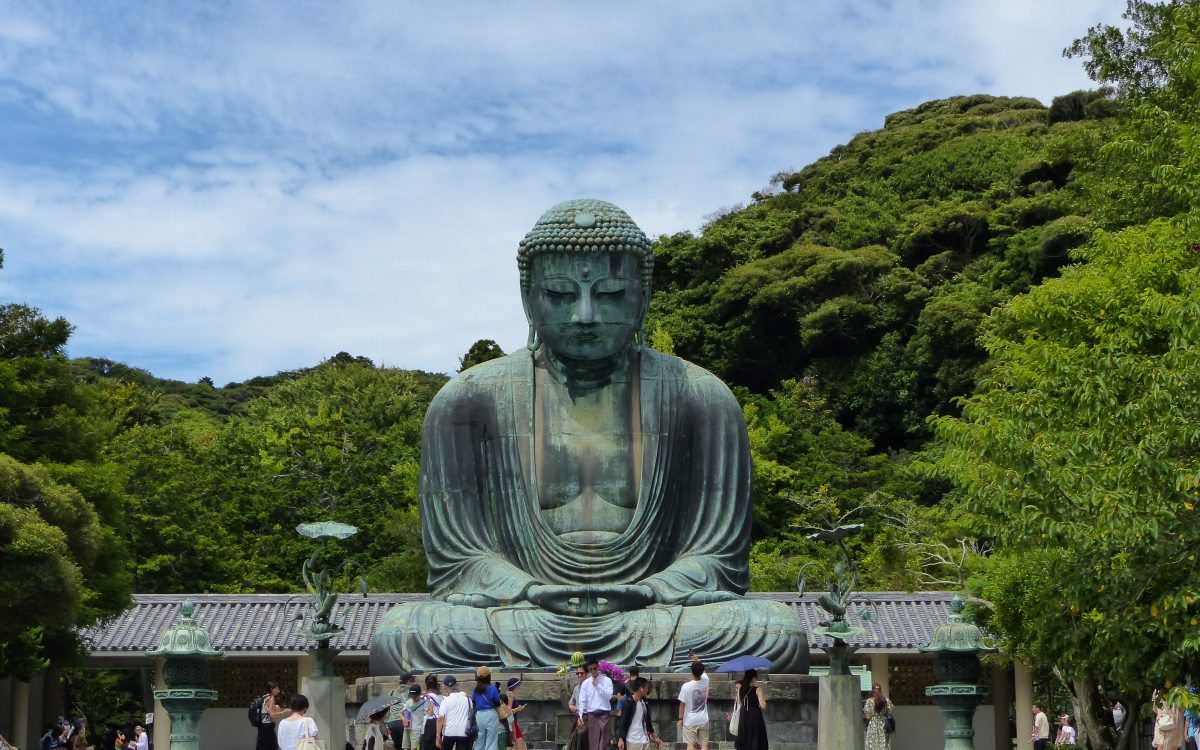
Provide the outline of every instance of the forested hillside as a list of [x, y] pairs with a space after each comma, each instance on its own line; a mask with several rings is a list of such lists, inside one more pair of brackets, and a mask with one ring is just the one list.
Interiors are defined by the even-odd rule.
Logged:
[[705, 365], [742, 391], [756, 457], [755, 587], [790, 590], [802, 563], [823, 550], [804, 539], [802, 523], [868, 506], [856, 516], [869, 524], [860, 544], [867, 584], [887, 588], [954, 583], [956, 572], [943, 566], [927, 569], [918, 563], [931, 549], [911, 546], [913, 537], [948, 545], [947, 555], [964, 535], [961, 513], [939, 506], [946, 487], [908, 471], [914, 454], [924, 450], [931, 438], [930, 416], [956, 413], [955, 399], [970, 393], [987, 356], [978, 341], [979, 328], [991, 309], [1057, 273], [1095, 228], [1087, 191], [1099, 147], [1113, 133], [1116, 104], [1107, 91], [1066, 94], [1049, 109], [1035, 100], [973, 96], [934, 101], [888, 117], [882, 130], [864, 133], [799, 172], [777, 174], [751, 205], [722, 213], [699, 232], [659, 240], [651, 328], [673, 342], [676, 354]]
[[[1129, 30], [1095, 27], [1069, 48], [1097, 82], [1097, 90], [1066, 93], [1047, 106], [1031, 99], [963, 95], [899, 112], [802, 170], [780, 172], [744, 206], [721, 211], [698, 232], [659, 238], [649, 330], [653, 344], [709, 368], [729, 383], [744, 406], [754, 457], [756, 498], [751, 583], [757, 590], [792, 590], [806, 561], [829, 563], [829, 550], [806, 539], [808, 525], [843, 519], [866, 524], [853, 546], [864, 588], [965, 587], [1002, 648], [1070, 687], [1092, 747], [1112, 747], [1118, 739], [1104, 719], [1105, 689], [1120, 689], [1133, 705], [1152, 688], [1200, 671], [1198, 550], [1200, 487], [1200, 130], [1200, 4], [1130, 2]], [[121, 609], [131, 591], [284, 591], [297, 589], [299, 564], [310, 548], [293, 532], [297, 522], [318, 518], [348, 522], [365, 529], [346, 546], [376, 589], [421, 590], [426, 580], [415, 500], [421, 419], [444, 376], [388, 369], [342, 353], [312, 368], [226, 385], [165, 381], [120, 363], [65, 358], [70, 324], [0, 299], [0, 549], [7, 574], [0, 587], [0, 673], [24, 673], [69, 651], [68, 629]], [[480, 340], [464, 358], [464, 365], [500, 354], [495, 342]], [[62, 602], [44, 616], [30, 604], [49, 590]]]

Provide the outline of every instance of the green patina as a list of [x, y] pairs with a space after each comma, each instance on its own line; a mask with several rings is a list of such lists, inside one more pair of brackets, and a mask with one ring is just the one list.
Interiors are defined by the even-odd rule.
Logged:
[[198, 750], [200, 741], [199, 724], [202, 714], [218, 697], [218, 692], [209, 688], [209, 660], [224, 656], [223, 652], [214, 648], [207, 632], [193, 621], [195, 605], [189, 600], [184, 601], [176, 624], [162, 633], [155, 648], [146, 652], [147, 656], [164, 659], [160, 672], [166, 689], [154, 690], [154, 698], [164, 706], [171, 719], [170, 750]]
[[431, 601], [397, 604], [377, 627], [370, 656], [373, 674], [482, 665], [535, 668], [559, 664], [577, 650], [622, 664], [671, 669], [685, 668], [691, 650], [714, 664], [750, 652], [773, 660], [776, 672], [805, 672], [808, 664], [807, 638], [797, 615], [779, 603], [746, 599], [751, 512], [750, 457], [742, 409], [722, 382], [696, 365], [645, 347], [643, 332], [654, 260], [649, 240], [625, 212], [609, 203], [589, 200], [563, 202], [550, 209], [521, 243], [518, 254], [523, 305], [531, 328], [527, 349], [475, 366], [448, 383], [429, 406], [423, 434], [420, 499], [423, 540], [429, 561]]
[[996, 649], [985, 646], [983, 635], [979, 627], [963, 619], [964, 600], [956, 594], [951, 603], [952, 612], [947, 621], [936, 628], [928, 646], [920, 647], [920, 651], [936, 654], [935, 673], [938, 683], [925, 689], [925, 693], [937, 704], [943, 715], [944, 725], [945, 750], [973, 750], [973, 718], [977, 705], [991, 692], [989, 687], [977, 684], [980, 672], [979, 653], [993, 653]]

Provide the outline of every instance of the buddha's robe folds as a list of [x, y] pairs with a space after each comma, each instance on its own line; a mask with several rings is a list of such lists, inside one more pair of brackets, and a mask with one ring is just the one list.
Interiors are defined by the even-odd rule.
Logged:
[[[561, 663], [577, 650], [622, 664], [665, 669], [684, 669], [691, 649], [711, 664], [749, 653], [773, 660], [776, 672], [807, 672], [809, 648], [801, 620], [785, 604], [742, 597], [749, 583], [748, 560], [751, 521], [750, 462], [747, 434], [739, 405], [721, 381], [699, 367], [653, 350], [642, 350], [635, 391], [641, 425], [640, 486], [629, 527], [603, 542], [563, 541], [544, 521], [537, 493], [534, 424], [534, 367], [530, 351], [524, 351], [475, 366], [449, 382], [432, 402], [425, 420], [419, 496], [424, 546], [429, 562], [430, 601], [396, 604], [375, 630], [370, 657], [372, 674], [489, 665], [516, 668], [543, 667]], [[526, 589], [537, 583], [567, 585], [643, 584], [653, 590], [656, 602], [640, 610], [588, 616], [557, 615], [525, 600]], [[497, 605], [480, 608], [446, 601], [462, 594], [486, 594]], [[706, 604], [700, 592], [729, 592], [735, 599]]]

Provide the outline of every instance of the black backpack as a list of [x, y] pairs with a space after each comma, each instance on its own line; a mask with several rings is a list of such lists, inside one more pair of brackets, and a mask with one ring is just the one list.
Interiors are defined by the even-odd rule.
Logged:
[[251, 725], [259, 728], [262, 724], [262, 716], [263, 704], [265, 699], [265, 695], [253, 698], [248, 707], [248, 719]]

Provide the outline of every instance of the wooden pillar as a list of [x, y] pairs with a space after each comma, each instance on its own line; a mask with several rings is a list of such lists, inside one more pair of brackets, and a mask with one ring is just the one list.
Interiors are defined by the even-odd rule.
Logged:
[[9, 736], [18, 747], [30, 747], [29, 710], [30, 684], [13, 677], [11, 684], [11, 727]]
[[996, 750], [1007, 750], [1012, 747], [1012, 731], [1009, 716], [1010, 671], [1008, 667], [1003, 668], [997, 667], [992, 668], [992, 691], [993, 719], [995, 746]]
[[49, 725], [65, 718], [66, 713], [65, 706], [65, 700], [60, 672], [56, 669], [48, 669], [43, 674], [43, 695], [41, 725], [39, 731], [43, 730]]
[[870, 655], [870, 660], [869, 664], [872, 675], [873, 682], [880, 684], [883, 694], [890, 697], [891, 693], [890, 688], [890, 679], [889, 656], [887, 653], [874, 653]]
[[1032, 744], [1029, 738], [1032, 730], [1032, 721], [1033, 685], [1031, 672], [1018, 660], [1014, 660], [1013, 664], [1014, 674], [1014, 714], [1016, 718], [1016, 744], [1017, 750], [1032, 750]]
[[[170, 748], [171, 720], [167, 711], [161, 701], [155, 700], [153, 709], [154, 721], [151, 739], [154, 747], [161, 749]], [[163, 669], [165, 665], [165, 659], [158, 656], [155, 660], [154, 673], [154, 689], [159, 690], [166, 690], [166, 685], [163, 679]]]

